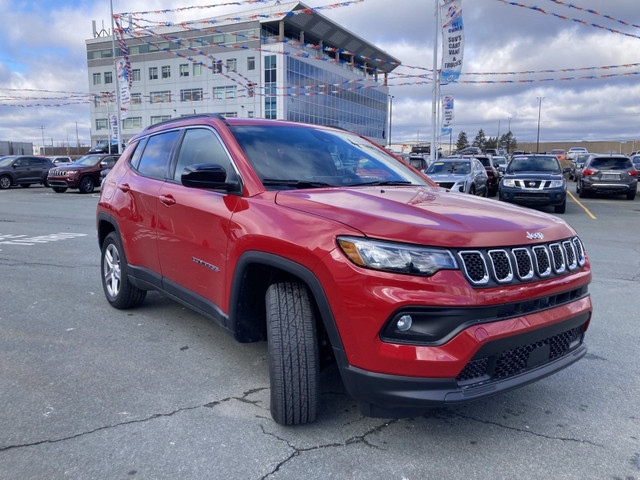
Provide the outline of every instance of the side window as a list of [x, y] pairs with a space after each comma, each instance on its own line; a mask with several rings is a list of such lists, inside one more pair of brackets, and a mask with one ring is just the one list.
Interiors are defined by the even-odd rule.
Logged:
[[180, 133], [179, 131], [172, 131], [163, 133], [150, 137], [140, 159], [137, 170], [143, 175], [160, 179], [166, 178], [171, 154], [174, 145]]
[[228, 180], [236, 178], [236, 174], [228, 155], [220, 140], [211, 130], [199, 128], [197, 129], [190, 129], [186, 131], [178, 157], [176, 166], [173, 177], [176, 181], [180, 182], [182, 173], [185, 167], [195, 164], [204, 163], [211, 163], [218, 164], [225, 168]]
[[116, 163], [118, 158], [116, 157], [106, 157], [103, 161], [105, 162], [108, 167], [112, 167]]
[[143, 150], [146, 143], [146, 139], [142, 139], [137, 145], [129, 161], [129, 164], [135, 169], [137, 169], [142, 155]]
[[30, 165], [29, 159], [24, 157], [22, 158], [20, 158], [15, 161], [14, 165], [18, 167], [25, 167]]

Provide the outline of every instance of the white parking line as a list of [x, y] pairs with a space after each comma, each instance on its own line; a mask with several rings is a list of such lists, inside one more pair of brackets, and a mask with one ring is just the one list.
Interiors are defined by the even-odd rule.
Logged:
[[0, 245], [9, 245], [32, 246], [38, 244], [43, 244], [63, 240], [87, 236], [87, 234], [77, 233], [64, 232], [60, 233], [57, 233], [45, 235], [29, 237], [26, 235], [13, 235], [0, 233]]

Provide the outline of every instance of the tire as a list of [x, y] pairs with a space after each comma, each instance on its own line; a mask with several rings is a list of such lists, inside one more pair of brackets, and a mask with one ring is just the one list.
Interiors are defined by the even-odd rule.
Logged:
[[319, 394], [319, 354], [314, 311], [307, 288], [302, 283], [273, 283], [266, 292], [267, 335], [269, 358], [271, 413], [274, 420], [279, 424], [288, 425], [306, 424], [315, 421], [317, 414], [317, 406]]
[[565, 201], [564, 200], [563, 204], [554, 206], [554, 212], [558, 214], [564, 214], [566, 210], [566, 198]]
[[628, 195], [626, 196], [627, 200], [634, 200], [636, 196], [636, 190], [633, 191], [626, 194]]
[[21, 187], [26, 188], [30, 187], [32, 185], [29, 183], [25, 183], [27, 184], [20, 184]]
[[583, 187], [579, 184], [581, 183], [579, 181], [576, 185], [576, 191], [581, 199], [586, 197], [586, 194]]
[[42, 185], [47, 188], [51, 187], [50, 186], [50, 185], [47, 178], [45, 177], [42, 182]]
[[4, 176], [0, 176], [0, 189], [9, 189], [12, 183], [11, 178], [7, 175], [2, 175]]
[[54, 192], [58, 193], [62, 193], [66, 192], [67, 188], [68, 187], [52, 187], [54, 191]]
[[475, 185], [473, 185], [470, 187], [469, 194], [472, 195], [476, 195]]
[[483, 192], [483, 196], [484, 198], [488, 198], [489, 196], [489, 191], [488, 186], [485, 186], [485, 188]]
[[125, 255], [119, 237], [115, 232], [111, 232], [105, 239], [102, 246], [101, 255], [101, 276], [103, 288], [107, 300], [114, 308], [121, 309], [126, 309], [136, 307], [142, 303], [146, 295], [146, 291], [138, 288], [131, 284], [127, 274], [128, 268]]
[[93, 177], [86, 175], [88, 176], [85, 176], [80, 179], [78, 187], [80, 192], [86, 194], [91, 193], [94, 191], [95, 187], [95, 181]]

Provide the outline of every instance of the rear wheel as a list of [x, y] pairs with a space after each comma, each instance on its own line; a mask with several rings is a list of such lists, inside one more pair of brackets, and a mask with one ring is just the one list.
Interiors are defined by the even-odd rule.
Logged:
[[78, 187], [81, 193], [92, 193], [94, 190], [95, 186], [95, 182], [92, 176], [85, 176], [80, 179], [79, 185]]
[[630, 200], [634, 200], [636, 196], [636, 190], [633, 191], [628, 193], [627, 194], [627, 199]]
[[476, 193], [475, 185], [473, 185], [470, 187], [469, 194], [471, 195], [475, 195]]
[[65, 187], [53, 187], [54, 192], [59, 193], [63, 193], [68, 189]]
[[319, 359], [315, 317], [310, 295], [305, 285], [294, 282], [273, 283], [266, 292], [267, 330], [269, 359], [271, 412], [273, 418], [278, 424], [289, 425], [310, 423], [316, 419], [317, 413], [319, 374]]
[[146, 295], [146, 290], [139, 289], [132, 284], [128, 277], [128, 268], [120, 240], [116, 233], [112, 232], [106, 237], [102, 246], [101, 259], [101, 274], [103, 289], [108, 302], [114, 307], [120, 309], [125, 309], [135, 307], [142, 303]]
[[12, 181], [11, 183], [11, 178], [7, 175], [2, 175], [4, 176], [0, 176], [0, 189], [6, 189], [10, 188]]
[[586, 193], [584, 192], [584, 188], [582, 187], [581, 182], [578, 182], [576, 185], [576, 191], [578, 194], [580, 198], [582, 198], [586, 197]]

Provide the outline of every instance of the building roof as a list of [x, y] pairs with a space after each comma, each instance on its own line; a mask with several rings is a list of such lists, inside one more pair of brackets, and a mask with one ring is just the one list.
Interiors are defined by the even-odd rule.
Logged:
[[346, 54], [352, 53], [362, 57], [364, 62], [369, 66], [388, 72], [396, 68], [401, 62], [396, 58], [363, 39], [302, 3], [297, 1], [261, 9], [269, 11], [269, 15], [283, 15], [281, 19], [264, 19], [260, 22], [267, 24], [271, 23], [276, 24], [282, 19], [285, 26], [285, 34], [289, 31], [305, 31], [305, 43], [319, 44], [321, 40], [324, 46], [342, 50]]

